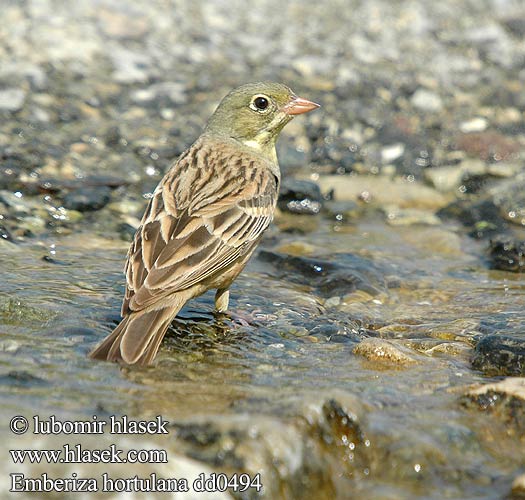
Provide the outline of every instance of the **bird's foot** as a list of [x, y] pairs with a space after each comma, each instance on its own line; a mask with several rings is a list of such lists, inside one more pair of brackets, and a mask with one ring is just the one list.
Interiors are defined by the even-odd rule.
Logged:
[[244, 327], [253, 326], [260, 326], [265, 323], [272, 320], [277, 319], [276, 315], [266, 314], [261, 310], [257, 309], [250, 313], [222, 312], [216, 312], [215, 314], [217, 318], [224, 317], [231, 319], [234, 323], [238, 323], [239, 325]]

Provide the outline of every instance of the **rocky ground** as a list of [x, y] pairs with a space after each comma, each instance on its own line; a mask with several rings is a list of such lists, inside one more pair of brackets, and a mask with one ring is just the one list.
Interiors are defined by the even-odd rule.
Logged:
[[[279, 157], [285, 177], [276, 222], [255, 264], [301, 290], [311, 286], [316, 302], [301, 294], [294, 309], [338, 311], [326, 324], [295, 323], [294, 328], [313, 342], [346, 343], [353, 354], [375, 363], [379, 359], [404, 367], [421, 364], [420, 354], [438, 345], [414, 341], [408, 330], [421, 332], [424, 327], [401, 325], [377, 312], [377, 302], [392, 293], [429, 284], [409, 282], [410, 256], [390, 258], [380, 236], [357, 250], [356, 226], [367, 234], [367, 224], [378, 224], [426, 253], [412, 273], [431, 272], [434, 256], [463, 263], [498, 284], [479, 303], [497, 301], [495, 291], [514, 287], [508, 301], [469, 330], [465, 316], [478, 289], [459, 297], [458, 322], [429, 337], [458, 341], [452, 349], [468, 349], [468, 368], [482, 377], [523, 377], [525, 373], [525, 315], [522, 311], [525, 264], [525, 12], [522, 0], [471, 0], [431, 2], [370, 0], [366, 2], [330, 0], [326, 2], [139, 0], [133, 2], [34, 0], [15, 2], [0, 0], [0, 259], [5, 273], [27, 249], [38, 247], [42, 266], [62, 263], [54, 248], [59, 241], [108, 242], [124, 248], [137, 226], [149, 195], [170, 164], [198, 135], [219, 100], [231, 88], [245, 82], [265, 79], [285, 82], [300, 94], [323, 104], [321, 110], [291, 122], [279, 143]], [[367, 404], [337, 394], [318, 403], [301, 402], [293, 411], [283, 410], [287, 427], [272, 437], [272, 417], [251, 428], [247, 419], [214, 421], [211, 432], [193, 422], [176, 424], [181, 451], [211, 466], [223, 463], [233, 471], [239, 463], [252, 473], [249, 456], [277, 485], [268, 498], [296, 498], [307, 476], [313, 489], [343, 498], [352, 481], [337, 484], [329, 479], [341, 474], [341, 463], [349, 460], [339, 436], [352, 434], [361, 447], [352, 465], [361, 471], [377, 468], [384, 456], [366, 451]], [[462, 392], [459, 400], [469, 413], [490, 410], [523, 444], [523, 387], [503, 382]], [[23, 322], [28, 310], [18, 311], [13, 275], [7, 274], [1, 317]], [[322, 255], [323, 242], [307, 237], [348, 232], [349, 240], [338, 249], [345, 257]], [[523, 480], [514, 469], [494, 482], [501, 492], [522, 496]], [[271, 469], [272, 460], [289, 465], [292, 458], [299, 464], [293, 472]], [[222, 462], [216, 458], [226, 439], [232, 451]], [[289, 315], [273, 324], [276, 329], [292, 323]], [[254, 432], [268, 437], [265, 447], [252, 438]], [[275, 445], [289, 432], [289, 446]], [[456, 280], [463, 270], [443, 271]], [[383, 492], [381, 498], [403, 498], [401, 489], [392, 497]], [[471, 498], [483, 498], [481, 490], [471, 490]], [[371, 258], [378, 247], [384, 259]], [[324, 447], [335, 439], [335, 451]], [[352, 407], [361, 417], [348, 416]]]

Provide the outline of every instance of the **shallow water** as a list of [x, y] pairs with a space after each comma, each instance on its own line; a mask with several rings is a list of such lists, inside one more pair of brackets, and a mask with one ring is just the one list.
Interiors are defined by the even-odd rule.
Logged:
[[[236, 419], [244, 415], [255, 428], [269, 417], [273, 430], [287, 435], [289, 426], [299, 429], [298, 439], [311, 438], [312, 411], [334, 400], [356, 415], [363, 443], [350, 453], [337, 439], [321, 437], [324, 448], [319, 460], [326, 466], [325, 477], [317, 478], [309, 498], [339, 497], [358, 498], [497, 498], [509, 490], [509, 478], [525, 465], [523, 441], [494, 417], [465, 408], [459, 401], [465, 385], [492, 380], [471, 368], [472, 347], [477, 336], [500, 332], [523, 335], [525, 323], [523, 307], [524, 275], [491, 271], [480, 265], [483, 246], [445, 226], [391, 227], [372, 216], [350, 225], [319, 218], [316, 229], [305, 234], [276, 233], [265, 241], [265, 250], [309, 251], [311, 257], [344, 265], [347, 273], [357, 269], [378, 291], [375, 296], [359, 289], [331, 297], [329, 292], [318, 293], [315, 277], [304, 279], [289, 269], [278, 271], [265, 259], [254, 259], [232, 288], [231, 310], [249, 320], [250, 324], [212, 314], [212, 295], [206, 295], [189, 303], [167, 336], [155, 367], [145, 369], [125, 368], [86, 359], [87, 352], [110, 331], [117, 320], [123, 286], [122, 268], [127, 244], [92, 233], [53, 238], [42, 245], [2, 245], [2, 290], [0, 294], [2, 419], [6, 421], [14, 415], [55, 415], [76, 420], [121, 413], [140, 419], [160, 415], [176, 425], [175, 439], [163, 442], [164, 447], [222, 468], [212, 450], [188, 437], [194, 422], [237, 427]], [[369, 358], [355, 351], [359, 339], [389, 338], [402, 357], [396, 360]], [[4, 429], [1, 437], [13, 448], [23, 441]], [[288, 474], [279, 471], [280, 482], [286, 484]], [[51, 437], [50, 442], [59, 444], [61, 437]]]

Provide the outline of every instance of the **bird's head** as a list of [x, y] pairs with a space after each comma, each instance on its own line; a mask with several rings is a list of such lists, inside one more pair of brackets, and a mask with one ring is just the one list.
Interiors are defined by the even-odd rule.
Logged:
[[223, 135], [237, 140], [247, 146], [261, 151], [270, 153], [274, 150], [277, 137], [285, 125], [296, 115], [308, 112], [319, 107], [316, 103], [296, 96], [288, 87], [280, 83], [266, 82], [261, 82], [243, 85], [233, 90], [223, 99], [210, 119], [206, 128], [207, 133]]

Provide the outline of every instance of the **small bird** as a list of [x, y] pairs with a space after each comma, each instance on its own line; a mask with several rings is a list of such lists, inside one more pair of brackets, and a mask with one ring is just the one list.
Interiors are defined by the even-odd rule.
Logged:
[[260, 82], [240, 86], [225, 96], [211, 117], [202, 135], [180, 156], [155, 189], [129, 250], [125, 267], [126, 289], [121, 312], [123, 319], [108, 337], [90, 353], [90, 357], [132, 365], [147, 365], [153, 361], [169, 325], [187, 301], [211, 289], [216, 289], [215, 304], [217, 312], [227, 312], [230, 286], [246, 264], [273, 218], [279, 190], [280, 173], [275, 146], [278, 135], [286, 124], [295, 116], [319, 108], [318, 104], [297, 96], [284, 84], [269, 82]]

